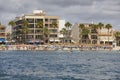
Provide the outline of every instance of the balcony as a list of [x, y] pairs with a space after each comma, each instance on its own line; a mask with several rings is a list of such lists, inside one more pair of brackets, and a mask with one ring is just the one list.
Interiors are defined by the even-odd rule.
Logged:
[[5, 35], [0, 35], [0, 38], [5, 38]]
[[0, 30], [0, 33], [5, 33], [5, 30]]
[[104, 32], [97, 34], [100, 36], [112, 36], [112, 33], [102, 33]]
[[98, 39], [97, 35], [91, 35], [91, 39]]
[[97, 34], [98, 32], [95, 30], [91, 30], [92, 35], [93, 34]]

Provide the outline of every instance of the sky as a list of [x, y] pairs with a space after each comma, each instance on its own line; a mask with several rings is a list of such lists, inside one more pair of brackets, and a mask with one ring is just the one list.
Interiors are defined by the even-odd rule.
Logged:
[[9, 21], [13, 20], [15, 17], [20, 16], [24, 14], [30, 14], [34, 11], [32, 10], [43, 10], [45, 11], [47, 15], [59, 16], [61, 18], [59, 19], [64, 19], [72, 23], [93, 23], [91, 22], [97, 23], [101, 22], [105, 24], [109, 24], [108, 23], [112, 24], [113, 28], [118, 29], [120, 30], [120, 0], [0, 0], [0, 20], [2, 24], [8, 26], [9, 29], [9, 26], [7, 25]]

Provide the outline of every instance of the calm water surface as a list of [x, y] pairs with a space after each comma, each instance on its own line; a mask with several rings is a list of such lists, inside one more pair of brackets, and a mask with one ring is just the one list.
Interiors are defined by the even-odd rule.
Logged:
[[116, 51], [74, 51], [73, 53], [69, 53], [65, 51], [0, 51], [0, 80], [120, 80], [120, 52]]

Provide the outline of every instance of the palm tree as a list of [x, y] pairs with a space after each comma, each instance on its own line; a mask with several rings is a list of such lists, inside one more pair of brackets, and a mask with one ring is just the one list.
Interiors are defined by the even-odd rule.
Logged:
[[79, 28], [81, 29], [84, 29], [85, 27], [85, 25], [83, 24], [79, 24]]
[[[52, 22], [52, 26], [54, 29], [54, 34], [56, 32], [55, 29], [56, 27], [57, 29], [58, 25], [56, 21], [54, 21]], [[54, 45], [55, 43], [55, 34], [54, 36]]]
[[[83, 35], [82, 34], [83, 29], [85, 29], [85, 25], [83, 24], [79, 24], [79, 27], [81, 31], [80, 36], [81, 40], [82, 38]], [[82, 42], [83, 41], [79, 42], [82, 43]]]
[[[69, 40], [70, 38], [70, 29], [72, 25], [70, 22], [66, 22], [65, 25], [65, 26], [67, 30], [67, 36]], [[67, 42], [68, 42], [68, 41], [67, 40]]]
[[[81, 37], [81, 42], [82, 44], [82, 40], [85, 39], [87, 41], [87, 38], [89, 38], [90, 30], [87, 28], [86, 28], [84, 24], [79, 24], [79, 27], [81, 31], [80, 35]], [[89, 42], [85, 42], [87, 43]]]
[[50, 32], [48, 28], [46, 27], [44, 27], [43, 30], [44, 34], [43, 32], [44, 36], [44, 43], [47, 37], [48, 42], [47, 40], [48, 44], [49, 42], [49, 36]]
[[17, 24], [13, 21], [11, 21], [7, 24], [12, 27], [16, 25]]
[[110, 24], [106, 24], [105, 28], [109, 29], [108, 30], [108, 45], [109, 43], [109, 31], [112, 27], [112, 25]]
[[40, 35], [42, 33], [43, 34], [42, 39], [44, 36], [43, 32], [44, 34], [43, 26], [44, 28], [43, 21], [40, 21], [36, 24], [37, 28], [41, 29], [40, 30]]
[[66, 22], [65, 25], [65, 26], [67, 29], [71, 28], [72, 24], [70, 22]]
[[[87, 41], [89, 38], [90, 30], [86, 28], [85, 27], [82, 31], [81, 36], [82, 34], [85, 39], [86, 39], [86, 43], [88, 43], [88, 41]], [[88, 39], [87, 40], [87, 38], [88, 38]]]
[[61, 29], [60, 34], [63, 34], [63, 44], [65, 41], [67, 31], [66, 28], [62, 28], [62, 31]]
[[12, 27], [11, 28], [12, 33], [11, 38], [13, 37], [13, 31], [12, 31], [14, 26], [17, 24], [13, 21], [11, 21], [7, 24]]
[[23, 28], [22, 26], [22, 31], [21, 31], [24, 37], [24, 39], [23, 39], [25, 43], [26, 39], [26, 36], [29, 30], [28, 28], [29, 24], [27, 20], [24, 19], [22, 22]]
[[97, 30], [98, 29], [98, 25], [94, 24], [93, 24], [92, 28], [93, 30]]
[[114, 35], [116, 36], [114, 37], [120, 37], [120, 32], [118, 31], [117, 32], [116, 31]]
[[90, 39], [91, 37], [90, 41], [91, 39], [91, 44], [98, 44], [98, 25], [94, 24], [91, 24], [90, 28], [91, 26], [91, 36]]
[[101, 30], [104, 26], [104, 24], [100, 22], [98, 24], [98, 28], [100, 29], [100, 33], [101, 35]]
[[116, 31], [118, 32], [115, 32], [114, 36], [115, 36], [118, 47], [120, 45], [119, 41], [120, 37], [120, 31]]

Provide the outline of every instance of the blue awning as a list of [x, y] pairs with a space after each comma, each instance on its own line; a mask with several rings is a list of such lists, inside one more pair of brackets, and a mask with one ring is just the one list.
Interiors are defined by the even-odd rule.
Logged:
[[0, 38], [0, 42], [5, 42], [6, 41], [5, 38]]

